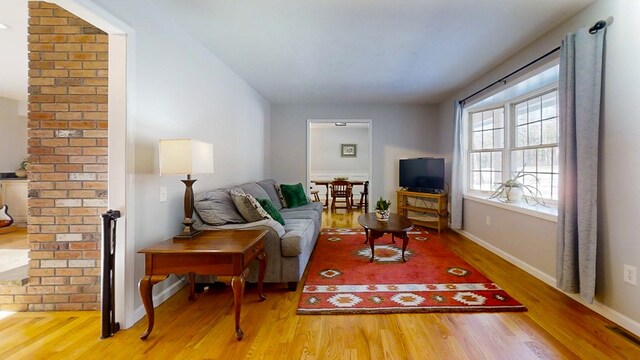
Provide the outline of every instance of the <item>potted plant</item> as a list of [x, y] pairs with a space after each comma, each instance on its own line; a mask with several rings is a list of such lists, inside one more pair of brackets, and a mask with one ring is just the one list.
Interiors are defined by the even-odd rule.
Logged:
[[378, 221], [387, 221], [389, 218], [389, 213], [390, 215], [389, 209], [391, 202], [386, 200], [381, 197], [380, 198], [376, 203], [375, 210], [376, 217]]
[[27, 160], [23, 160], [20, 164], [20, 168], [15, 171], [16, 176], [22, 178], [27, 176], [27, 172], [28, 164]]
[[[534, 174], [524, 173], [524, 166], [512, 177], [504, 182], [496, 183], [493, 193], [488, 197], [491, 199], [497, 199], [498, 201], [515, 203], [519, 202], [524, 198], [526, 203], [530, 205], [545, 205], [541, 192], [538, 190], [539, 180]], [[527, 179], [531, 179], [527, 185]], [[533, 182], [536, 185], [529, 185]]]

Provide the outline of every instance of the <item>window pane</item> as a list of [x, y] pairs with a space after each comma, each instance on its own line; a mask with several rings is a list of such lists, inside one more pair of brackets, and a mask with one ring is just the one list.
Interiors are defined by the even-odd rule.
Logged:
[[497, 109], [493, 110], [494, 126], [494, 128], [503, 128], [504, 126], [504, 108], [499, 108], [501, 109]]
[[471, 169], [474, 170], [478, 170], [480, 165], [480, 153], [472, 153], [471, 156]]
[[488, 130], [493, 129], [493, 111], [485, 111], [482, 113], [483, 119], [482, 121], [483, 125], [483, 130]]
[[480, 190], [481, 185], [480, 178], [480, 172], [479, 172], [473, 171], [475, 172], [472, 172], [470, 187], [470, 189], [479, 190]]
[[527, 122], [527, 104], [525, 103], [520, 103], [515, 106], [515, 110], [516, 124], [519, 125], [523, 124]]
[[487, 152], [483, 152], [482, 154], [481, 152], [480, 170], [486, 171], [490, 171], [492, 169], [491, 166], [491, 153]]
[[482, 148], [485, 149], [490, 149], [494, 148], [493, 139], [493, 132], [491, 131], [483, 131], [482, 134], [483, 140], [483, 144]]
[[537, 173], [552, 173], [552, 148], [545, 148], [543, 149], [538, 149], [537, 156]]
[[557, 136], [558, 132], [557, 125], [557, 118], [551, 118], [553, 119], [542, 121], [542, 144], [553, 144], [557, 143]]
[[482, 132], [474, 132], [472, 136], [472, 148], [473, 150], [477, 150], [482, 149]]
[[500, 129], [501, 130], [494, 130], [493, 133], [494, 139], [493, 137], [494, 144], [494, 148], [504, 148], [504, 130]]
[[502, 153], [500, 152], [492, 152], [492, 170], [501, 172], [502, 166]]
[[540, 191], [542, 197], [545, 198], [551, 198], [552, 190], [552, 178], [551, 174], [537, 174], [538, 182], [538, 191]]
[[528, 144], [526, 144], [530, 146], [535, 145], [540, 145], [541, 143], [541, 124], [540, 122], [536, 122], [534, 123], [530, 123], [528, 126]]
[[515, 135], [515, 146], [518, 147], [522, 147], [527, 145], [527, 126], [525, 125], [521, 125], [517, 127]]
[[553, 91], [542, 96], [541, 100], [542, 104], [542, 118], [545, 119], [553, 117], [556, 117], [557, 111], [556, 105], [556, 101], [557, 91]]
[[527, 102], [528, 108], [528, 122], [532, 122], [540, 120], [541, 118], [540, 98], [535, 98], [533, 99], [532, 99]]
[[492, 173], [490, 172], [482, 172], [481, 175], [481, 190], [491, 190], [492, 186]]
[[524, 166], [525, 172], [536, 172], [537, 149], [532, 149], [530, 150], [525, 150], [524, 153]]
[[556, 174], [559, 174], [559, 151], [558, 147], [554, 147], [552, 152], [553, 160], [552, 172]]
[[482, 113], [472, 113], [472, 131], [478, 131], [482, 129]]
[[516, 150], [511, 153], [511, 170], [516, 172], [523, 168], [524, 164], [524, 151], [520, 150]]

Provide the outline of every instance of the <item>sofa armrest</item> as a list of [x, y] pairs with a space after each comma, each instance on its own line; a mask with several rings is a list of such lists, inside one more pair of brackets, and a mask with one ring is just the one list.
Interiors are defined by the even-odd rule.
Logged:
[[216, 226], [213, 226], [201, 223], [196, 223], [196, 229], [201, 230], [264, 230], [262, 229], [272, 230], [281, 238], [285, 234], [285, 230], [283, 226], [275, 220], [271, 219], [264, 219], [262, 220], [248, 223], [236, 224], [228, 224]]

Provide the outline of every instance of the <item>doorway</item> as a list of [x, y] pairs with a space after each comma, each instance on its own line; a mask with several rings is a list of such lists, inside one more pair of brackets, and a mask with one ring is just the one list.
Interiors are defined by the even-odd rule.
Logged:
[[369, 208], [371, 189], [375, 185], [372, 181], [372, 143], [371, 120], [353, 119], [308, 119], [307, 124], [307, 179], [309, 179], [308, 187], [313, 193], [317, 191], [318, 197], [330, 214], [332, 207], [330, 182], [337, 179], [347, 179], [351, 184], [351, 200], [344, 211], [337, 211], [337, 205], [333, 212], [348, 212], [352, 208], [356, 208], [363, 212], [367, 212]]

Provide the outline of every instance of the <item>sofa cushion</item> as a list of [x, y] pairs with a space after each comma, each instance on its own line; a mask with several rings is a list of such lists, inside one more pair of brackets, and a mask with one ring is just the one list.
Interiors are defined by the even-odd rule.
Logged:
[[252, 183], [246, 183], [239, 186], [243, 191], [245, 194], [249, 194], [253, 196], [255, 199], [262, 198], [269, 198], [269, 196], [266, 192], [261, 186], [254, 182], [250, 182]]
[[279, 196], [276, 190], [275, 185], [278, 183], [273, 179], [268, 179], [260, 181], [256, 183], [263, 188], [267, 194], [269, 198], [277, 210], [283, 209], [283, 206]]
[[285, 233], [281, 238], [282, 256], [296, 256], [300, 254], [304, 248], [309, 247], [312, 243], [314, 232], [314, 226], [313, 221], [306, 219], [292, 219], [287, 221], [284, 227]]
[[252, 222], [259, 221], [263, 219], [270, 218], [269, 214], [265, 211], [259, 203], [252, 195], [248, 194], [243, 194], [235, 191], [231, 191], [230, 194], [233, 201], [236, 207], [244, 219], [248, 222]]
[[216, 226], [223, 225], [229, 223], [246, 223], [245, 219], [239, 214], [236, 207], [227, 190], [223, 189], [220, 189], [198, 194], [194, 197], [194, 207], [197, 214], [204, 223], [209, 225]]
[[283, 218], [274, 205], [271, 201], [272, 200], [268, 199], [257, 198], [256, 200], [258, 201], [264, 210], [268, 213], [270, 217], [282, 225], [285, 225], [285, 222]]
[[309, 202], [303, 187], [301, 183], [296, 184], [281, 184], [280, 187], [283, 196], [287, 205], [287, 207], [292, 208], [298, 207], [306, 204]]

